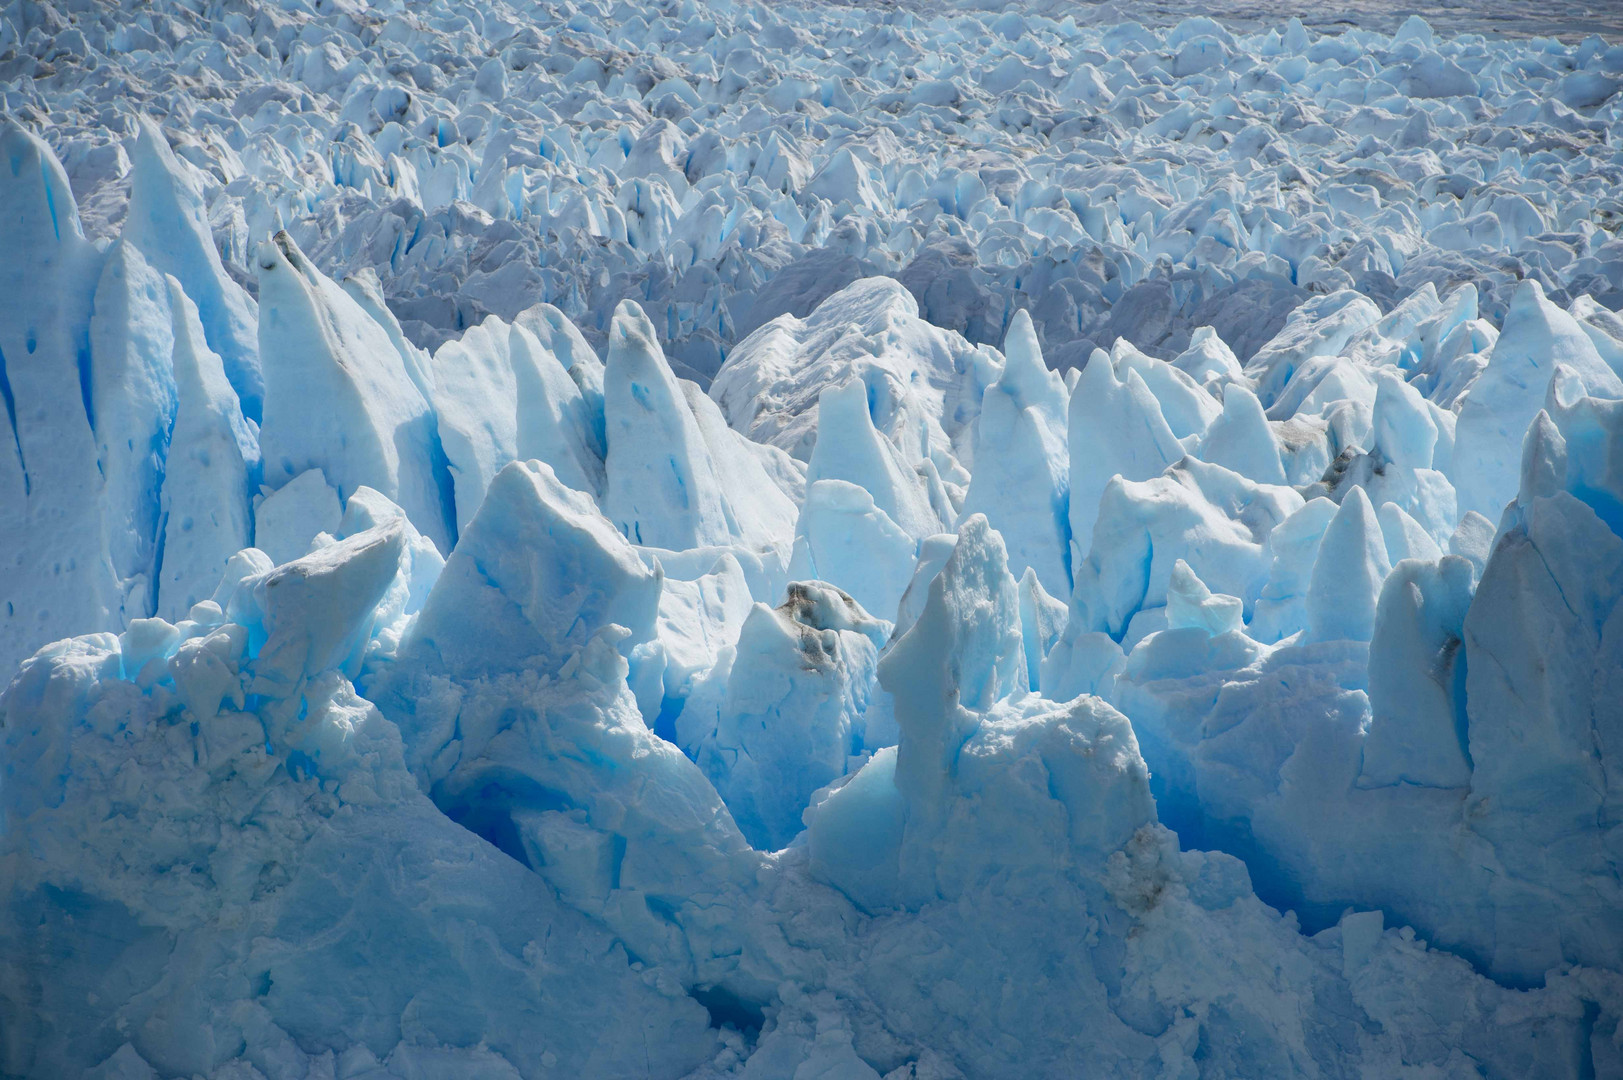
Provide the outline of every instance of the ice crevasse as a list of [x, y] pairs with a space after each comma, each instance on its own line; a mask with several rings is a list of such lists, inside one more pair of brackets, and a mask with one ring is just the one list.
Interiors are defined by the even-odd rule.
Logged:
[[[349, 266], [286, 197], [237, 251], [229, 216], [263, 196], [200, 179], [198, 145], [143, 117], [118, 151], [130, 180], [121, 223], [46, 137], [11, 119], [0, 136], [6, 307], [0, 314], [1, 659], [14, 670], [0, 700], [0, 1063], [5, 1077], [860, 1077], [1623, 1076], [1623, 325], [1571, 269], [1611, 240], [1560, 240], [1509, 176], [1550, 162], [1494, 157], [1503, 185], [1430, 230], [1474, 257], [1496, 245], [1552, 272], [1478, 281], [1428, 247], [1397, 176], [1321, 182], [1300, 199], [1151, 168], [1095, 201], [1029, 174], [929, 180], [888, 143], [807, 149], [789, 127], [749, 142], [753, 212], [823, 214], [815, 258], [844, 269], [830, 282], [786, 257], [722, 323], [751, 325], [700, 373], [693, 315], [647, 283], [591, 315], [562, 294], [428, 336], [399, 293], [406, 269]], [[313, 104], [347, 118], [320, 158], [326, 181], [454, 208], [538, 205], [688, 261], [748, 216], [694, 164], [702, 135], [680, 125], [760, 65], [744, 40], [692, 86], [670, 60], [614, 85], [650, 117], [641, 132], [556, 124], [540, 150], [614, 177], [616, 224], [584, 193], [566, 198], [444, 152], [498, 137], [511, 81], [570, 78], [606, 101], [610, 72], [493, 55], [459, 85], [461, 113], [433, 124], [434, 156], [404, 141], [415, 100], [339, 91], [353, 28], [282, 42]], [[1367, 155], [1458, 151], [1440, 133], [1489, 97], [1569, 151], [1612, 122], [1613, 51], [1567, 48], [1568, 74], [1538, 108], [1506, 88], [1536, 63], [1488, 65], [1412, 20], [1394, 34], [1309, 38], [1299, 23], [1248, 41], [1296, 84], [1378, 50], [1390, 95], [1455, 102], [1395, 127], [1370, 110]], [[1069, 75], [1010, 49], [962, 88], [944, 71], [885, 102], [904, 115], [983, 104], [1088, 107], [1180, 146], [1199, 116], [1127, 81], [1102, 53]], [[1019, 243], [1095, 238], [1120, 333], [1030, 304], [1004, 311], [947, 240], [988, 243], [1001, 213], [1023, 217]], [[1242, 49], [1217, 22], [1102, 30], [1018, 15], [979, 20], [1003, 39], [1164, 48], [1167, 80], [1194, 80]], [[1292, 300], [1255, 340], [1119, 290], [1155, 265], [1172, 285]], [[1300, 115], [1248, 120], [1220, 151], [1285, 170], [1284, 139], [1331, 140]], [[928, 284], [878, 230], [921, 202], [948, 218]], [[1308, 234], [1362, 223], [1385, 239], [1333, 266]], [[583, 41], [643, 18], [591, 7], [568, 20]], [[810, 33], [760, 12], [763, 48], [806, 47]], [[862, 111], [844, 82], [805, 83], [824, 111]], [[388, 17], [371, 38], [428, 47], [429, 32]], [[1402, 278], [1429, 256], [1460, 274]], [[718, 6], [710, 37], [747, 16]], [[1467, 174], [1428, 172], [1433, 195]]]

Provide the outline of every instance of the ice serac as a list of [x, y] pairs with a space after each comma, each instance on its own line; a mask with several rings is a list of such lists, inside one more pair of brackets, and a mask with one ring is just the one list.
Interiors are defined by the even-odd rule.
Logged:
[[893, 621], [915, 567], [918, 544], [880, 509], [867, 489], [842, 480], [824, 479], [811, 483], [798, 520], [789, 571], [791, 578], [806, 579], [813, 578], [833, 583], [854, 597], [864, 609]]
[[0, 434], [0, 533], [6, 542], [0, 581], [0, 660], [9, 670], [40, 646], [71, 634], [122, 627], [123, 589], [109, 555], [102, 513], [102, 488], [91, 416], [91, 347], [88, 330], [102, 256], [84, 236], [66, 174], [45, 142], [7, 119], [0, 133], [0, 203], [9, 208], [0, 240], [14, 256], [0, 264], [0, 291], [6, 299], [0, 317], [0, 383], [7, 421]]
[[407, 339], [398, 319], [388, 307], [377, 272], [368, 267], [344, 278], [341, 283], [342, 288], [366, 313], [383, 328], [399, 353], [406, 370], [425, 399], [432, 401], [434, 382], [431, 356]]
[[1090, 632], [1105, 633], [1128, 647], [1162, 624], [1167, 592], [1176, 563], [1181, 557], [1214, 592], [1240, 598], [1248, 615], [1252, 613], [1267, 580], [1270, 562], [1266, 546], [1273, 529], [1302, 507], [1302, 497], [1291, 488], [1254, 483], [1227, 469], [1189, 457], [1152, 479], [1136, 483], [1114, 478], [1101, 496], [1091, 549], [1078, 568], [1066, 639]]
[[1372, 412], [1372, 438], [1387, 460], [1401, 467], [1421, 469], [1433, 468], [1439, 439], [1443, 434], [1427, 403], [1411, 385], [1395, 372], [1383, 370], [1376, 373], [1377, 393]]
[[346, 292], [315, 268], [284, 231], [259, 246], [256, 262], [260, 293], [259, 348], [265, 370], [265, 408], [260, 434], [264, 483], [276, 489], [310, 468], [319, 468], [343, 499], [363, 484], [379, 491], [401, 506], [422, 533], [448, 552], [455, 537], [454, 507], [432, 412], [386, 332]]
[[334, 540], [348, 540], [364, 532], [399, 525], [402, 536], [397, 570], [372, 615], [373, 636], [379, 643], [372, 648], [378, 654], [395, 656], [402, 633], [413, 624], [444, 567], [445, 560], [432, 543], [418, 532], [399, 507], [375, 490], [363, 487], [352, 494], [332, 535]]
[[1412, 559], [1399, 562], [1382, 587], [1372, 635], [1369, 674], [1371, 723], [1364, 747], [1359, 782], [1363, 787], [1407, 783], [1442, 788], [1465, 787], [1472, 777], [1467, 749], [1466, 656], [1463, 646], [1463, 625], [1472, 597], [1472, 571], [1468, 560], [1452, 555], [1431, 561]]
[[250, 590], [259, 622], [250, 628], [258, 645], [250, 691], [284, 698], [294, 694], [302, 682], [324, 671], [335, 670], [352, 679], [358, 676], [369, 643], [374, 636], [376, 613], [399, 573], [406, 540], [404, 521], [393, 518], [285, 564], [240, 587]]
[[[369, 692], [404, 735], [406, 763], [445, 814], [543, 876], [571, 904], [606, 923], [644, 963], [660, 965], [683, 986], [712, 985], [738, 961], [729, 934], [701, 935], [700, 928], [735, 922], [760, 865], [710, 782], [680, 750], [650, 730], [627, 683], [629, 646], [655, 635], [661, 580], [584, 494], [563, 486], [543, 463], [513, 463], [500, 472], [392, 660], [380, 664], [368, 683]], [[704, 880], [705, 899], [691, 889]]]
[[678, 724], [684, 729], [708, 728], [682, 739], [689, 753], [715, 785], [744, 834], [756, 848], [772, 852], [787, 846], [802, 830], [802, 815], [814, 792], [840, 778], [864, 743], [862, 717], [873, 689], [878, 653], [890, 626], [870, 617], [846, 594], [821, 582], [792, 582], [785, 602], [776, 609], [756, 603], [743, 625], [728, 665], [720, 701], [690, 700]]
[[1591, 395], [1609, 398], [1623, 397], [1623, 381], [1602, 360], [1590, 339], [1571, 316], [1549, 301], [1537, 281], [1530, 279], [1518, 286], [1486, 367], [1460, 402], [1452, 471], [1460, 513], [1475, 511], [1496, 522], [1507, 503], [1516, 495], [1524, 432], [1542, 406], [1557, 365], [1568, 365]]
[[923, 482], [895, 444], [876, 429], [871, 416], [868, 385], [860, 379], [852, 379], [842, 384], [825, 388], [818, 397], [818, 440], [811, 453], [807, 470], [808, 481], [813, 484], [823, 480], [841, 480], [864, 488], [871, 494], [875, 506], [916, 541], [941, 531], [943, 524], [932, 508]]
[[176, 389], [171, 364], [174, 342], [168, 285], [133, 246], [121, 240], [109, 250], [96, 289], [90, 323], [90, 413], [95, 419], [95, 437], [104, 493], [104, 514], [109, 557], [125, 591], [121, 615], [124, 622], [154, 614], [161, 527], [159, 490], [162, 486], [176, 407]]
[[573, 322], [554, 305], [543, 303], [527, 308], [515, 317], [514, 323], [531, 332], [562, 365], [578, 387], [592, 440], [590, 450], [601, 460], [606, 453], [603, 407], [604, 364]]
[[945, 476], [943, 454], [960, 453], [986, 387], [995, 373], [991, 360], [958, 334], [938, 328], [920, 317], [919, 304], [900, 283], [887, 277], [861, 278], [825, 299], [804, 321], [785, 314], [763, 326], [738, 344], [712, 382], [709, 395], [720, 405], [731, 426], [755, 440], [778, 446], [800, 460], [809, 460], [818, 435], [818, 401], [823, 389], [857, 378], [869, 383], [876, 428], [904, 451], [910, 464], [931, 457]]
[[225, 272], [212, 232], [204, 200], [160, 129], [150, 120], [141, 118], [133, 147], [129, 205], [122, 239], [138, 248], [156, 270], [174, 276], [198, 307], [208, 346], [220, 356], [229, 380], [250, 420], [261, 421], [265, 383], [260, 367], [256, 301]]
[[[683, 736], [682, 719], [688, 715], [681, 705], [699, 683], [718, 670], [754, 604], [750, 578], [734, 551], [713, 552], [702, 573], [690, 572], [700, 561], [686, 565], [674, 560], [670, 566], [660, 559], [659, 568], [665, 575], [659, 600], [656, 640], [632, 648], [635, 670], [630, 681], [646, 720], [663, 736], [689, 748], [693, 742]], [[646, 550], [640, 553], [648, 562], [659, 558]]]
[[[807, 814], [813, 871], [826, 877], [871, 911], [893, 906], [916, 908], [937, 899], [955, 900], [968, 893], [987, 868], [985, 843], [1000, 835], [1017, 849], [1027, 842], [1021, 822], [1033, 792], [1027, 783], [993, 796], [998, 783], [1027, 767], [1048, 805], [1027, 821], [1040, 832], [1057, 825], [1069, 838], [1048, 840], [1073, 847], [1080, 859], [1103, 859], [1153, 816], [1145, 772], [1125, 719], [1097, 700], [1081, 699], [1063, 707], [1027, 693], [1027, 662], [1023, 648], [1019, 589], [1009, 572], [1001, 537], [977, 514], [962, 525], [954, 550], [932, 582], [920, 617], [879, 661], [879, 680], [895, 699], [901, 741], [896, 749], [879, 751], [847, 784], [836, 788]], [[1139, 790], [1132, 794], [1118, 786], [1124, 773]]]
[[1241, 630], [1243, 626], [1243, 602], [1237, 597], [1214, 593], [1199, 578], [1184, 560], [1180, 559], [1174, 566], [1167, 590], [1166, 615], [1168, 630], [1197, 629], [1214, 636]]
[[1406, 559], [1419, 559], [1423, 561], [1435, 561], [1443, 556], [1443, 550], [1421, 524], [1394, 502], [1384, 502], [1377, 512], [1390, 562], [1392, 566]]
[[1269, 533], [1265, 547], [1267, 579], [1258, 597], [1248, 631], [1255, 640], [1270, 644], [1304, 630], [1308, 627], [1307, 599], [1320, 546], [1329, 523], [1339, 510], [1336, 503], [1320, 495], [1293, 511]]
[[[1619, 820], [1623, 773], [1623, 708], [1618, 674], [1623, 664], [1623, 544], [1616, 512], [1623, 489], [1615, 464], [1623, 441], [1623, 402], [1576, 395], [1578, 379], [1572, 378], [1565, 401], [1552, 401], [1561, 447], [1547, 449], [1547, 471], [1531, 467], [1464, 619], [1465, 705], [1471, 772], [1468, 806], [1474, 830], [1489, 841], [1509, 880], [1489, 895], [1504, 907], [1529, 902], [1523, 891], [1540, 886], [1552, 896], [1539, 920], [1490, 939], [1493, 967], [1526, 979], [1563, 960], [1614, 967], [1623, 956], [1623, 934], [1609, 914], [1621, 897], [1618, 852], [1606, 841], [1608, 824]], [[1530, 458], [1538, 454], [1530, 433]]]
[[798, 513], [797, 503], [804, 497], [806, 478], [801, 465], [778, 448], [755, 443], [729, 427], [718, 406], [694, 383], [685, 380], [678, 384], [715, 469], [738, 540], [750, 551], [762, 552], [788, 547]]
[[595, 496], [603, 485], [603, 463], [594, 448], [590, 420], [578, 387], [547, 347], [526, 328], [492, 316], [454, 341], [443, 344], [433, 357], [433, 401], [439, 439], [454, 479], [458, 529], [464, 529], [478, 509], [492, 479], [508, 462], [536, 459], [548, 462], [562, 483]]
[[1211, 326], [1200, 326], [1191, 335], [1189, 347], [1171, 362], [1201, 385], [1224, 387], [1244, 380], [1243, 370], [1233, 351]]
[[196, 309], [174, 278], [167, 281], [169, 311], [172, 316], [172, 368], [176, 398], [175, 419], [169, 442], [160, 501], [163, 526], [163, 559], [155, 596], [158, 614], [174, 622], [186, 616], [193, 604], [211, 597], [229, 558], [250, 543], [253, 527], [248, 488], [258, 467], [258, 448], [219, 358], [207, 345]]
[[1292, 311], [1281, 330], [1258, 351], [1245, 366], [1244, 371], [1264, 406], [1271, 410], [1299, 370], [1316, 357], [1334, 357], [1358, 334], [1379, 321], [1382, 313], [1372, 300], [1349, 288], [1311, 299]]
[[1071, 588], [1069, 487], [1070, 463], [1067, 447], [1068, 395], [1060, 376], [1046, 368], [1029, 314], [1021, 309], [1012, 320], [1004, 342], [1005, 368], [983, 399], [976, 434], [973, 475], [965, 496], [963, 514], [985, 513], [990, 524], [1006, 538], [1011, 571], [1018, 575], [1033, 568], [1044, 588], [1053, 595], [1066, 596]]
[[1391, 570], [1385, 539], [1372, 504], [1360, 486], [1351, 489], [1327, 525], [1319, 545], [1306, 598], [1307, 625], [1313, 639], [1322, 641], [1341, 640], [1368, 641], [1373, 632], [1382, 584]]
[[1038, 689], [1042, 686], [1041, 673], [1042, 665], [1064, 628], [1069, 611], [1065, 602], [1048, 594], [1032, 569], [1028, 567], [1019, 582], [1019, 596], [1022, 638], [1027, 664], [1028, 681], [1032, 689]]
[[1073, 547], [1073, 562], [1082, 560], [1092, 547], [1095, 524], [1101, 514], [1100, 501], [1114, 477], [1129, 481], [1149, 480], [1185, 455], [1163, 415], [1159, 404], [1138, 373], [1130, 370], [1120, 378], [1108, 355], [1097, 350], [1083, 369], [1082, 376], [1071, 395], [1068, 415], [1069, 485], [1069, 529]]
[[1233, 383], [1222, 388], [1222, 412], [1207, 429], [1198, 449], [1202, 460], [1225, 467], [1257, 482], [1283, 484], [1287, 482], [1278, 441], [1256, 396], [1243, 384]]
[[623, 301], [614, 313], [604, 378], [604, 404], [607, 448], [605, 485], [602, 500], [603, 511], [632, 543], [675, 550], [731, 543], [738, 535], [715, 465], [680, 386], [665, 359], [651, 323], [634, 301]]
[[1021, 629], [1017, 583], [1009, 573], [1003, 540], [981, 515], [971, 516], [959, 529], [957, 543], [941, 572], [931, 581], [925, 606], [913, 626], [888, 650], [879, 667], [880, 682], [896, 699], [896, 717], [902, 738], [897, 760], [896, 785], [909, 798], [932, 799], [974, 723], [974, 716], [1009, 696], [1027, 693], [1029, 686]]
[[615, 623], [630, 633], [629, 646], [654, 637], [662, 576], [647, 567], [587, 495], [565, 486], [544, 462], [513, 462], [498, 473], [478, 511], [453, 552], [402, 650], [402, 664], [424, 666], [473, 676], [528, 669], [555, 671], [596, 632]]
[[339, 492], [328, 483], [321, 469], [311, 467], [268, 494], [262, 494], [255, 500], [253, 537], [255, 547], [263, 551], [278, 565], [306, 555], [319, 535], [335, 533], [342, 517], [343, 503]]
[[1146, 354], [1133, 346], [1126, 338], [1118, 338], [1110, 350], [1111, 361], [1119, 378], [1125, 379], [1128, 371], [1138, 374], [1155, 398], [1168, 425], [1178, 440], [1198, 439], [1222, 411], [1216, 397], [1196, 383], [1193, 378], [1174, 365]]

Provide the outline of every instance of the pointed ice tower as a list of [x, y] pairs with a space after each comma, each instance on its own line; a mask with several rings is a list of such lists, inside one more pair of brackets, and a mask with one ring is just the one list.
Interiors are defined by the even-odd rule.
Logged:
[[627, 299], [617, 307], [611, 325], [604, 388], [607, 451], [603, 511], [633, 543], [675, 550], [731, 543], [735, 533], [720, 480], [694, 416], [664, 356], [651, 323], [638, 305]]
[[1155, 815], [1146, 770], [1128, 719], [1094, 696], [1059, 704], [1027, 692], [1029, 659], [1024, 648], [1020, 588], [1009, 573], [1002, 539], [979, 514], [962, 526], [952, 553], [932, 582], [918, 619], [879, 662], [879, 681], [894, 700], [901, 740], [895, 749], [882, 749], [849, 780], [807, 811], [811, 873], [834, 884], [869, 912], [953, 900], [1010, 875], [1054, 873], [1057, 864], [1090, 875]]
[[311, 265], [288, 234], [280, 232], [260, 246], [256, 260], [260, 290], [259, 349], [265, 363], [265, 406], [260, 438], [266, 486], [278, 489], [309, 469], [319, 469], [342, 503], [361, 485], [372, 487], [399, 505], [418, 529], [446, 553], [455, 537], [449, 482], [438, 447], [434, 416], [387, 333], [350, 295]]
[[168, 287], [162, 274], [152, 268], [136, 247], [122, 240], [110, 248], [97, 286], [89, 330], [91, 359], [90, 395], [99, 463], [104, 483], [103, 504], [109, 556], [125, 590], [124, 622], [153, 615], [161, 527], [159, 490], [163, 480], [176, 406], [176, 392], [170, 364], [174, 345]]
[[260, 369], [256, 302], [226, 273], [214, 242], [203, 198], [154, 122], [142, 118], [133, 149], [130, 198], [122, 239], [139, 248], [154, 269], [174, 276], [197, 305], [209, 348], [220, 355], [228, 378], [241, 401], [245, 416], [260, 421], [265, 384]]
[[662, 578], [659, 570], [650, 570], [598, 510], [590, 496], [565, 486], [545, 462], [513, 462], [500, 471], [422, 609], [421, 617], [401, 648], [408, 668], [443, 671], [452, 676], [470, 678], [527, 667], [553, 673], [595, 633], [613, 622], [630, 632], [622, 651], [654, 636]]
[[1259, 401], [1251, 391], [1240, 383], [1232, 383], [1223, 388], [1223, 411], [1207, 430], [1199, 448], [1199, 456], [1207, 462], [1223, 466], [1259, 483], [1283, 484], [1287, 482], [1279, 446]]
[[871, 617], [844, 592], [819, 582], [795, 582], [788, 587], [788, 599], [776, 609], [756, 602], [743, 624], [731, 655], [725, 661], [725, 687], [717, 687], [718, 700], [710, 709], [690, 700], [680, 722], [705, 729], [685, 747], [721, 794], [746, 837], [760, 850], [781, 850], [802, 831], [802, 813], [816, 791], [841, 777], [863, 742], [863, 716], [873, 689], [875, 663], [890, 626]]
[[900, 451], [876, 429], [870, 412], [867, 382], [853, 377], [840, 384], [825, 387], [818, 397], [817, 442], [811, 453], [807, 475], [808, 485], [823, 480], [842, 480], [864, 488], [871, 494], [874, 504], [915, 541], [942, 531], [944, 525], [932, 510], [923, 486], [915, 473], [905, 465]]
[[1372, 635], [1369, 671], [1370, 722], [1363, 749], [1359, 786], [1370, 787], [1408, 783], [1434, 788], [1461, 788], [1470, 782], [1465, 687], [1464, 619], [1472, 601], [1471, 565], [1466, 559], [1451, 555], [1433, 561], [1405, 560], [1398, 564], [1381, 591]]
[[1071, 395], [1068, 416], [1068, 445], [1070, 464], [1069, 523], [1074, 550], [1073, 565], [1089, 553], [1101, 497], [1114, 475], [1130, 481], [1148, 480], [1182, 457], [1184, 451], [1165, 420], [1156, 398], [1138, 373], [1129, 369], [1124, 379], [1118, 377], [1109, 355], [1095, 349]]
[[890, 649], [879, 664], [879, 681], [896, 698], [896, 719], [902, 735], [896, 769], [896, 784], [906, 797], [932, 799], [960, 746], [977, 724], [976, 716], [1000, 701], [1029, 689], [1017, 584], [1009, 572], [1004, 541], [982, 515], [972, 515], [960, 529], [954, 551], [929, 587], [928, 599], [916, 623]]
[[439, 436], [455, 482], [459, 531], [476, 513], [493, 478], [509, 461], [538, 459], [548, 463], [562, 482], [595, 497], [602, 484], [602, 461], [592, 449], [591, 422], [579, 388], [555, 356], [527, 329], [492, 316], [457, 339], [444, 343], [433, 356], [434, 400]]
[[177, 404], [161, 497], [162, 519], [164, 523], [163, 558], [155, 599], [159, 616], [173, 622], [185, 618], [191, 607], [212, 594], [230, 557], [251, 542], [250, 480], [258, 465], [258, 447], [223, 368], [222, 360], [207, 346], [197, 309], [172, 276], [166, 282], [172, 319], [173, 373]]
[[1065, 598], [1071, 590], [1067, 417], [1068, 397], [1061, 376], [1047, 369], [1029, 314], [1024, 309], [1015, 314], [1004, 341], [1006, 362], [1001, 376], [984, 394], [974, 449], [975, 468], [964, 502], [964, 516], [981, 513], [1007, 538], [1010, 571], [1018, 576], [1031, 567], [1048, 593]]
[[434, 384], [431, 356], [408, 341], [397, 318], [387, 305], [377, 273], [369, 266], [343, 279], [341, 287], [360, 307], [382, 327], [401, 356], [403, 364], [414, 383], [425, 398], [432, 400]]
[[1546, 299], [1540, 284], [1528, 278], [1517, 288], [1486, 368], [1467, 392], [1460, 406], [1451, 476], [1457, 491], [1459, 513], [1475, 511], [1497, 522], [1506, 504], [1516, 496], [1524, 434], [1541, 407], [1557, 364], [1569, 365], [1591, 396], [1623, 399], [1623, 384], [1601, 358], [1589, 337], [1571, 316]]
[[792, 580], [814, 579], [836, 584], [874, 614], [893, 620], [916, 564], [918, 543], [876, 505], [870, 493], [864, 488], [844, 480], [822, 478], [809, 486], [796, 528], [793, 555], [788, 569]]
[[1306, 601], [1310, 638], [1320, 641], [1342, 640], [1369, 641], [1374, 630], [1377, 604], [1385, 578], [1391, 570], [1385, 540], [1375, 511], [1363, 488], [1355, 486], [1344, 496], [1340, 506], [1326, 528], [1317, 553]]
[[84, 236], [67, 176], [46, 143], [9, 120], [0, 123], [0, 205], [8, 208], [0, 232], [8, 256], [0, 268], [0, 399], [5, 417], [0, 424], [0, 536], [7, 538], [0, 554], [0, 665], [7, 671], [49, 641], [97, 629], [121, 629], [122, 590], [107, 553], [102, 524], [102, 488], [90, 413], [90, 343], [86, 332], [102, 257]]

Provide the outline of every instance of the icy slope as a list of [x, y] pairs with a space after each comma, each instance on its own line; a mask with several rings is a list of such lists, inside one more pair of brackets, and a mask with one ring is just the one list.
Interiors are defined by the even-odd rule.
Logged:
[[1244, 33], [1200, 17], [1163, 29], [1039, 14], [698, 5], [62, 5], [25, 0], [0, 9], [0, 229], [11, 253], [0, 270], [0, 612], [0, 1075], [136, 1077], [1137, 1077], [1623, 1076], [1623, 331], [1615, 137], [1623, 117], [1623, 46], [1446, 36], [1420, 21], [1324, 36], [1293, 22]]

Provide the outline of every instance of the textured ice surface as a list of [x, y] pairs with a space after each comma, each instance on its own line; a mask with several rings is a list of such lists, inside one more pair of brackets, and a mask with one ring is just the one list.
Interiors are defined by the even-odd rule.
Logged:
[[[706, 4], [14, 1], [0, 6], [0, 666], [0, 1076], [406, 1078], [1567, 1077], [1623, 1077], [1623, 206], [1617, 201], [1623, 48], [1600, 38], [1483, 37], [1500, 0], [1400, 19], [1361, 0], [1298, 22], [1261, 0], [1223, 23], [1169, 1], [997, 9]], [[1616, 30], [1616, 12], [1560, 0], [1523, 25]]]

